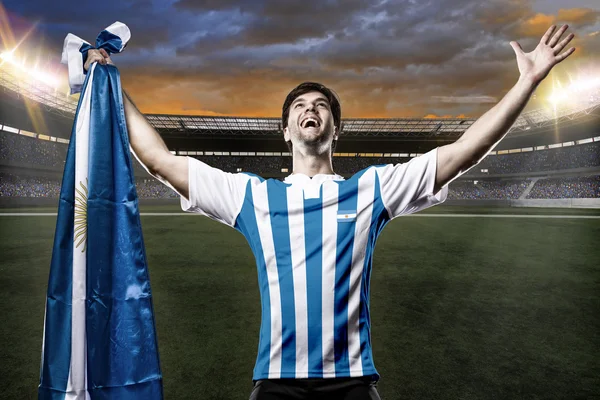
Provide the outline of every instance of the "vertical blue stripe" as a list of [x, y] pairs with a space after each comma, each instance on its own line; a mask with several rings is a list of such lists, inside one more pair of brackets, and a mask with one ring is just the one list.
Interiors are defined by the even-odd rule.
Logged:
[[89, 180], [87, 210], [86, 326], [88, 390], [92, 398], [141, 397], [148, 399], [162, 399], [162, 378], [159, 363], [151, 292], [132, 165], [122, 104], [119, 75], [117, 69], [111, 66], [96, 66], [91, 101], [89, 148]]
[[[251, 248], [256, 260], [262, 314], [258, 349], [258, 353], [253, 373], [253, 379], [257, 380], [262, 377], [268, 376], [270, 361], [271, 333], [270, 294], [264, 254], [261, 243], [254, 207], [254, 203], [252, 193], [252, 181], [249, 179], [246, 189], [245, 199], [241, 210], [236, 220], [234, 227], [237, 230], [246, 238]], [[261, 177], [261, 184], [266, 184]]]
[[[348, 306], [350, 277], [356, 220], [350, 222], [337, 224], [337, 242], [336, 255], [334, 309], [334, 341], [335, 363], [336, 376], [348, 376], [349, 372], [348, 339]], [[358, 186], [358, 174], [347, 181], [339, 181], [338, 210], [357, 210]]]
[[361, 287], [361, 298], [359, 324], [360, 335], [361, 355], [364, 375], [374, 374], [376, 379], [380, 378], [375, 368], [372, 353], [370, 331], [370, 306], [369, 302], [370, 294], [370, 279], [372, 267], [373, 256], [377, 238], [386, 224], [390, 220], [381, 198], [380, 183], [377, 173], [375, 173], [374, 188], [374, 197], [371, 223], [369, 231], [369, 237], [367, 242]]
[[296, 336], [294, 287], [291, 254], [290, 237], [287, 203], [287, 190], [288, 184], [273, 180], [268, 180], [267, 185], [268, 199], [273, 239], [276, 256], [281, 298], [282, 332], [282, 355], [281, 378], [295, 378], [296, 354]]
[[322, 241], [323, 230], [322, 228], [323, 220], [322, 204], [323, 192], [323, 185], [321, 185], [320, 192], [320, 198], [308, 199], [304, 199], [304, 218], [306, 269], [307, 293], [308, 335], [308, 365], [310, 378], [322, 377], [323, 373], [322, 330]]

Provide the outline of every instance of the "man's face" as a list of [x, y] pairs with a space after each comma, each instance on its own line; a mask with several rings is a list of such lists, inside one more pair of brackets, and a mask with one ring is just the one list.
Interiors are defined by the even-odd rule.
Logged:
[[284, 137], [286, 141], [291, 140], [294, 147], [299, 146], [318, 147], [319, 153], [330, 150], [332, 141], [337, 139], [337, 127], [335, 127], [330, 105], [325, 95], [317, 91], [302, 94], [294, 100], [290, 107], [288, 121], [288, 125], [284, 130]]

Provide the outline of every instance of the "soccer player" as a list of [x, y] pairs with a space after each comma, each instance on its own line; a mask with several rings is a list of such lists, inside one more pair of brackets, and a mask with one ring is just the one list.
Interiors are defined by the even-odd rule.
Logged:
[[[294, 399], [380, 399], [375, 386], [379, 376], [374, 365], [371, 348], [369, 306], [369, 285], [373, 252], [377, 237], [390, 220], [441, 203], [446, 199], [449, 182], [479, 163], [504, 136], [525, 106], [533, 91], [555, 65], [568, 57], [575, 49], [562, 51], [575, 35], [569, 34], [561, 40], [567, 25], [558, 28], [551, 26], [531, 53], [525, 53], [517, 42], [510, 42], [516, 55], [520, 78], [501, 101], [481, 117], [455, 142], [435, 149], [406, 163], [370, 166], [347, 179], [333, 172], [332, 155], [340, 133], [341, 111], [339, 99], [333, 91], [318, 83], [303, 83], [290, 92], [283, 105], [282, 120], [284, 138], [293, 156], [293, 172], [283, 180], [265, 179], [250, 173], [227, 173], [193, 158], [172, 155], [161, 138], [126, 95], [123, 103], [132, 150], [150, 173], [180, 193], [182, 210], [202, 214], [238, 230], [245, 236], [256, 258], [262, 310], [259, 347], [253, 376], [254, 386], [250, 398], [258, 400]], [[94, 62], [112, 63], [105, 51], [89, 50], [85, 70]]]

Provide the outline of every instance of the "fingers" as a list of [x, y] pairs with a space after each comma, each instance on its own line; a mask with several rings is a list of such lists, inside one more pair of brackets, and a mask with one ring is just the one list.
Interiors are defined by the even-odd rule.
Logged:
[[552, 38], [549, 42], [548, 44], [550, 47], [554, 47], [557, 44], [561, 37], [568, 27], [569, 26], [565, 24], [554, 34]]
[[553, 24], [546, 32], [540, 41], [543, 44], [547, 44], [550, 39], [551, 36], [556, 28]]
[[559, 43], [554, 48], [554, 54], [557, 55], [561, 52], [566, 45], [573, 39], [575, 35], [572, 33], [566, 37]]
[[85, 65], [84, 64], [84, 69], [87, 71], [94, 62], [98, 62], [101, 63], [104, 59], [100, 54], [98, 51], [89, 50]]
[[575, 50], [575, 49], [573, 46], [566, 51], [556, 57], [556, 59], [555, 59], [557, 64], [564, 60], [565, 59], [572, 54]]
[[90, 49], [88, 51], [88, 55], [83, 69], [87, 71], [94, 62], [98, 62], [98, 64], [105, 65], [109, 64], [114, 65], [108, 53], [103, 49]]
[[112, 65], [113, 63], [108, 53], [105, 49], [99, 49], [100, 52], [104, 58], [105, 64], [110, 64]]

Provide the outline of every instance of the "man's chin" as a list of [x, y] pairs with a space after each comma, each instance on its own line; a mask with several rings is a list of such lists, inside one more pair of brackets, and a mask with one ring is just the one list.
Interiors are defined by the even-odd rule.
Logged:
[[320, 135], [322, 132], [320, 128], [318, 127], [311, 127], [307, 128], [300, 128], [300, 132], [304, 133], [302, 134], [316, 135]]

